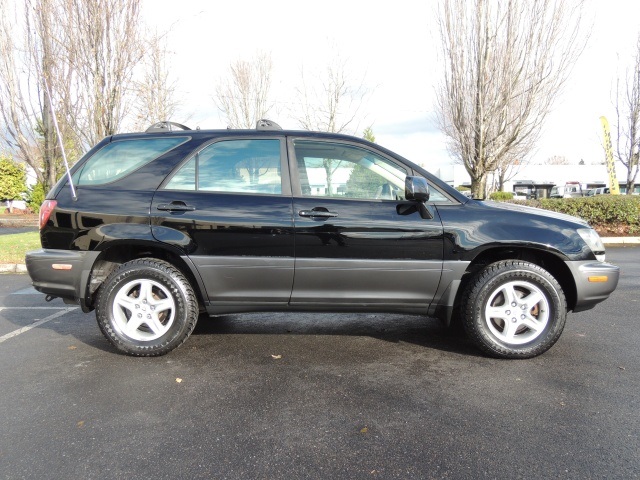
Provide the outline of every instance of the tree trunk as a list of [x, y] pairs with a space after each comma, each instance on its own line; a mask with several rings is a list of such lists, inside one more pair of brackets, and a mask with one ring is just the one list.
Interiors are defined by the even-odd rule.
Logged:
[[487, 178], [485, 173], [476, 177], [472, 177], [471, 182], [471, 188], [472, 198], [477, 199], [485, 199], [486, 193], [486, 186]]
[[333, 175], [332, 160], [330, 159], [323, 159], [323, 164], [326, 174], [327, 192], [327, 196], [333, 196], [332, 191], [332, 173]]
[[[635, 181], [638, 171], [638, 164], [639, 158], [637, 153], [632, 153], [630, 156], [629, 165], [627, 169], [627, 195], [632, 195], [635, 187]], [[640, 63], [640, 60], [637, 62]]]

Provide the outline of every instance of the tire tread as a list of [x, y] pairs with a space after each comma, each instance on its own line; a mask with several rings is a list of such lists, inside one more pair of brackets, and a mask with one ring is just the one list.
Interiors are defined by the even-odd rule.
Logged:
[[[153, 258], [141, 258], [124, 263], [110, 274], [98, 291], [98, 298], [96, 312], [97, 323], [104, 336], [118, 349], [130, 355], [140, 357], [152, 357], [166, 354], [183, 344], [195, 328], [198, 317], [198, 302], [195, 294], [189, 282], [182, 272], [166, 261]], [[113, 328], [108, 318], [108, 298], [115, 285], [133, 272], [142, 269], [149, 269], [170, 277], [177, 284], [168, 286], [174, 293], [178, 293], [177, 299], [184, 295], [185, 302], [183, 306], [186, 312], [186, 324], [176, 337], [171, 338], [159, 345], [132, 345], [123, 340]], [[182, 292], [175, 292], [177, 287]]]
[[[489, 265], [475, 274], [462, 294], [460, 307], [464, 328], [469, 338], [477, 347], [490, 356], [497, 358], [518, 359], [525, 359], [537, 356], [545, 352], [555, 344], [564, 329], [567, 307], [565, 295], [560, 286], [553, 276], [540, 266], [522, 260], [502, 260]], [[496, 342], [487, 341], [486, 335], [478, 325], [477, 315], [482, 313], [477, 310], [477, 299], [486, 285], [493, 279], [506, 272], [521, 272], [522, 277], [537, 281], [541, 277], [551, 284], [558, 296], [558, 305], [553, 306], [554, 310], [559, 310], [554, 315], [553, 321], [558, 324], [552, 327], [552, 334], [540, 342], [529, 348], [512, 348], [506, 347]]]

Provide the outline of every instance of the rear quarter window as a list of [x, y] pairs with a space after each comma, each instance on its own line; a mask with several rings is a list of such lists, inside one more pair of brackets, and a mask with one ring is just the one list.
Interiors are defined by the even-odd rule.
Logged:
[[74, 175], [74, 184], [79, 185], [98, 185], [110, 183], [122, 178], [188, 140], [188, 137], [172, 137], [166, 138], [135, 139], [115, 141], [106, 145], [85, 162], [83, 166]]

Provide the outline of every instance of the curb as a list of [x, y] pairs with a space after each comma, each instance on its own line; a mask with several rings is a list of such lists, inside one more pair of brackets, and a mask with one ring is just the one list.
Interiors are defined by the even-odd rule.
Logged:
[[601, 237], [601, 239], [605, 245], [640, 245], [640, 237]]
[[24, 264], [0, 264], [0, 273], [27, 273], [26, 265]]

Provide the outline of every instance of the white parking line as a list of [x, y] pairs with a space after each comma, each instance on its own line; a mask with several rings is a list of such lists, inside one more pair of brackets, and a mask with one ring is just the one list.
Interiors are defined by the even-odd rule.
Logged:
[[76, 308], [78, 307], [55, 307], [51, 306], [53, 307], [0, 307], [0, 311], [7, 310], [67, 310]]
[[[69, 308], [64, 308], [57, 312], [42, 319], [36, 321], [29, 325], [16, 330], [0, 337], [0, 343], [4, 342], [4, 341], [17, 336], [43, 324], [47, 322], [63, 315], [78, 308], [79, 307], [67, 307]], [[17, 309], [35, 309], [32, 307], [1, 307], [0, 310]], [[42, 309], [45, 307], [40, 307], [38, 308]]]

